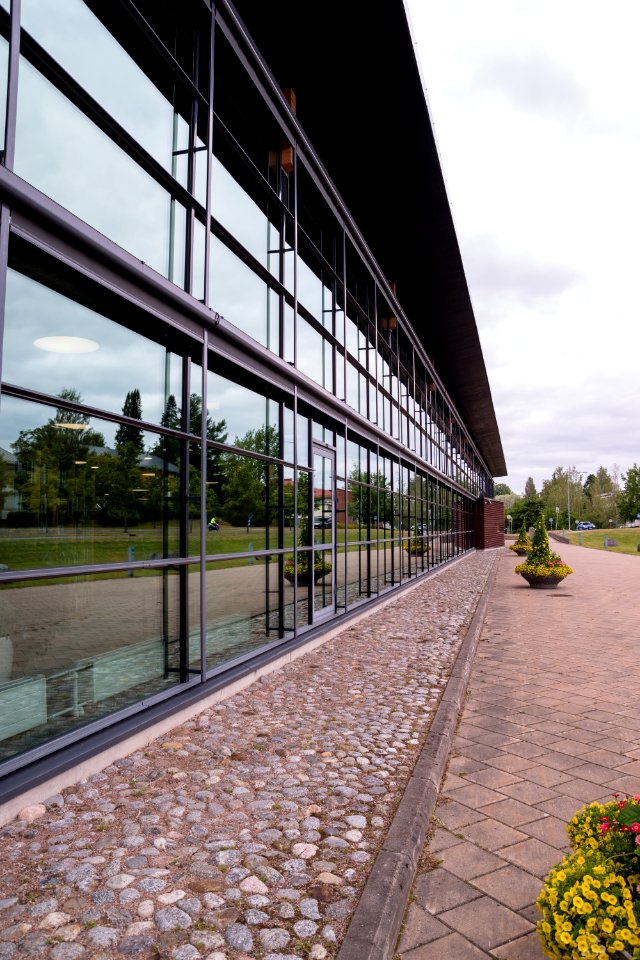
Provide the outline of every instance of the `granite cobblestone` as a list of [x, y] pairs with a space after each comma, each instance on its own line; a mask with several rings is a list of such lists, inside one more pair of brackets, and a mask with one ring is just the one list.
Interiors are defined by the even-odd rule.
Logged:
[[317, 648], [237, 694], [210, 707], [147, 746], [80, 783], [48, 798], [39, 810], [0, 829], [0, 856], [5, 867], [0, 884], [0, 960], [38, 955], [43, 960], [119, 960], [124, 956], [178, 960], [330, 960], [335, 956], [435, 712], [461, 642], [492, 567], [492, 555], [478, 552], [464, 557]]

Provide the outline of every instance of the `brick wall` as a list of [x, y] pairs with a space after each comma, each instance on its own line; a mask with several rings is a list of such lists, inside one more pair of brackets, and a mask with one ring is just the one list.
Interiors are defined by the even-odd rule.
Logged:
[[504, 526], [504, 503], [501, 501], [481, 498], [476, 503], [476, 548], [485, 549], [499, 547], [505, 545]]

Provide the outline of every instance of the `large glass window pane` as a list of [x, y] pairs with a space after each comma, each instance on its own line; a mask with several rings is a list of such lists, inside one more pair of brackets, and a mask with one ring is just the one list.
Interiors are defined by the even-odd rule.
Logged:
[[147, 76], [90, 10], [82, 0], [21, 0], [21, 24], [55, 60], [133, 137], [168, 171], [172, 171], [172, 151], [188, 146], [188, 124], [181, 117], [176, 117], [177, 132], [174, 136], [174, 113], [171, 105]]
[[269, 342], [268, 318], [269, 314], [268, 287], [252, 270], [213, 235], [211, 239], [210, 294], [210, 302], [212, 307], [230, 322], [264, 346], [268, 346]]
[[[223, 129], [220, 133], [213, 131], [217, 154], [231, 170], [233, 166], [222, 153], [239, 147], [252, 163], [254, 168], [275, 191], [281, 189], [285, 160], [291, 160], [293, 151], [287, 151], [284, 142], [286, 137], [249, 73], [236, 55], [223, 31], [219, 29], [215, 31], [215, 61], [214, 106], [216, 121]], [[283, 157], [283, 151], [289, 154]]]
[[15, 168], [18, 174], [164, 276], [170, 276], [179, 286], [184, 284], [184, 271], [176, 270], [174, 265], [184, 263], [184, 208], [176, 204], [172, 210], [170, 195], [111, 141], [30, 65], [21, 57], [18, 97]]
[[305, 306], [316, 320], [323, 322], [323, 298], [324, 290], [321, 279], [314, 270], [298, 255], [297, 266], [297, 295], [299, 302]]
[[330, 392], [333, 392], [333, 377], [332, 348], [327, 340], [299, 315], [297, 330], [297, 365], [299, 370]]
[[[277, 557], [270, 557], [271, 562], [258, 564], [250, 560], [237, 561], [233, 566], [213, 563], [208, 565], [206, 577], [206, 661], [208, 670], [214, 670], [224, 664], [280, 638], [283, 634], [280, 629], [279, 603], [280, 565]], [[199, 637], [192, 642], [199, 643]]]
[[[14, 270], [8, 270], [3, 365], [3, 378], [7, 382], [58, 396], [65, 390], [69, 398], [116, 413], [125, 412], [145, 421], [178, 428], [180, 423], [177, 409], [171, 423], [167, 422], [167, 404], [169, 396], [180, 397], [181, 359], [163, 347], [85, 306], [79, 304]], [[135, 394], [135, 411], [132, 415], [131, 398]], [[113, 434], [107, 441], [113, 447]], [[123, 410], [129, 400], [129, 410]]]
[[212, 202], [212, 215], [233, 234], [236, 239], [263, 265], [267, 266], [267, 253], [269, 238], [268, 218], [258, 205], [231, 175], [219, 160], [213, 155], [211, 198]]
[[278, 424], [278, 405], [271, 403], [263, 396], [222, 375], [209, 370], [207, 374], [207, 409], [213, 420], [217, 422], [224, 421], [224, 429], [231, 445], [270, 456], [278, 456], [279, 443]]
[[[281, 467], [262, 459], [226, 453], [213, 468], [220, 479], [216, 494], [217, 512], [210, 512], [208, 519], [216, 518], [216, 523], [210, 523], [207, 538], [207, 555], [243, 552], [251, 553], [278, 546], [278, 511]], [[264, 564], [264, 558], [249, 558], [258, 565]]]
[[96, 577], [53, 578], [40, 582], [19, 581], [0, 589], [0, 603], [3, 609], [0, 688], [0, 760], [8, 758], [167, 689], [179, 682], [179, 574], [172, 570], [148, 570], [123, 579]]
[[191, 292], [194, 297], [199, 300], [204, 301], [205, 271], [205, 254], [206, 230], [204, 226], [198, 219], [194, 219], [193, 244], [192, 271], [192, 283]]
[[[4, 395], [0, 409], [0, 476], [3, 492], [0, 533], [0, 563], [13, 570], [97, 564], [119, 564], [170, 557], [179, 554], [180, 442], [132, 427], [90, 418], [62, 406], [56, 408], [30, 403]], [[123, 569], [112, 575], [126, 578], [130, 574]]]
[[357, 369], [349, 362], [346, 364], [346, 403], [355, 410], [359, 410], [360, 404], [360, 396], [359, 392], [360, 386], [360, 377]]
[[4, 149], [5, 135], [6, 108], [7, 86], [8, 60], [8, 54], [9, 46], [7, 41], [2, 37], [0, 37], [0, 149]]
[[[312, 608], [309, 604], [309, 588], [311, 584], [296, 583], [296, 563], [301, 563], [308, 568], [313, 564], [311, 542], [312, 525], [313, 521], [310, 511], [310, 498], [311, 494], [310, 475], [306, 470], [288, 471], [287, 482], [289, 489], [286, 495], [289, 509], [293, 509], [296, 524], [292, 532], [296, 535], [295, 552], [285, 554], [283, 570], [286, 581], [284, 607], [284, 624], [289, 629], [293, 629], [294, 624], [298, 630], [311, 622]], [[287, 531], [287, 544], [289, 541], [289, 531]]]

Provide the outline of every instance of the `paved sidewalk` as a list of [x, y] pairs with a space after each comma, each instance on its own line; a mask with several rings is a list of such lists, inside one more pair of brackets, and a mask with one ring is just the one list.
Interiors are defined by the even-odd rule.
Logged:
[[612, 792], [640, 792], [640, 602], [640, 558], [561, 544], [557, 549], [575, 571], [555, 590], [532, 590], [513, 571], [519, 560], [506, 549], [502, 552], [472, 670], [467, 699], [452, 750], [446, 780], [436, 806], [433, 829], [415, 883], [397, 950], [400, 960], [479, 960], [490, 957], [512, 960], [539, 960], [543, 957], [535, 927], [538, 914], [534, 904], [545, 875], [567, 850], [566, 823], [585, 802], [610, 800]]

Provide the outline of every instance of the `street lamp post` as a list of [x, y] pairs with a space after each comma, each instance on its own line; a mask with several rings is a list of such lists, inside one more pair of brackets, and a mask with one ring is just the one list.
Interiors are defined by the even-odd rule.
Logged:
[[555, 509], [556, 513], [556, 523], [555, 527], [556, 531], [557, 531], [559, 524], [559, 517], [560, 507], [556, 505]]
[[[571, 525], [570, 502], [570, 482], [571, 484], [570, 474], [568, 474], [567, 492], [568, 514], [568, 530], [571, 531]], [[579, 480], [584, 475], [584, 471], [578, 473]]]

